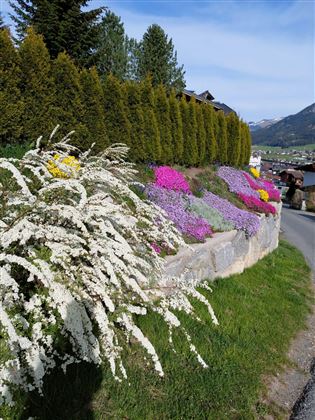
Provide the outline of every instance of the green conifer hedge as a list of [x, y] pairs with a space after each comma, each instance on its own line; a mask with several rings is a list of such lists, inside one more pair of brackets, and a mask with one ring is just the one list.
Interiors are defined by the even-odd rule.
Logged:
[[242, 166], [248, 164], [251, 151], [251, 138], [248, 125], [233, 112], [226, 116], [222, 111], [216, 112], [211, 105], [198, 103], [193, 99], [189, 102], [161, 84], [153, 88], [150, 75], [140, 82], [132, 81], [121, 82], [111, 74], [101, 81], [96, 69], [79, 69], [66, 53], [60, 53], [55, 59], [51, 59], [42, 37], [29, 28], [25, 38], [19, 47], [15, 47], [8, 29], [0, 29], [0, 145], [29, 143], [41, 135], [50, 133], [55, 125], [60, 124], [64, 133], [75, 129], [74, 142], [84, 150], [95, 144], [94, 151], [98, 152], [114, 143], [126, 143], [130, 148], [130, 159], [136, 162], [154, 162], [162, 164], [179, 164], [189, 166], [208, 165], [215, 162], [237, 166]]

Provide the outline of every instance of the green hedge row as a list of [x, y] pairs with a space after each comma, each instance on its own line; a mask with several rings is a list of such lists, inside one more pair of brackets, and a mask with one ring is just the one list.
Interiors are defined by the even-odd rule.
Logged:
[[184, 98], [178, 99], [175, 92], [167, 92], [163, 85], [153, 88], [149, 77], [141, 82], [129, 81], [122, 83], [110, 75], [102, 82], [95, 69], [79, 69], [65, 53], [60, 53], [56, 59], [52, 60], [41, 36], [29, 29], [26, 37], [19, 47], [15, 46], [8, 30], [4, 29], [0, 33], [0, 146], [11, 144], [23, 144], [34, 140], [41, 135], [48, 136], [57, 123], [60, 124], [63, 133], [75, 130], [73, 141], [84, 150], [94, 143], [95, 151], [101, 151], [110, 144], [122, 142], [130, 146], [130, 158], [138, 163], [150, 161], [166, 164], [176, 163], [189, 166], [205, 165], [216, 161], [236, 166], [247, 164], [250, 156], [251, 141], [248, 126], [233, 113], [225, 116], [222, 111], [216, 113], [210, 105], [198, 104], [192, 99], [188, 104]]

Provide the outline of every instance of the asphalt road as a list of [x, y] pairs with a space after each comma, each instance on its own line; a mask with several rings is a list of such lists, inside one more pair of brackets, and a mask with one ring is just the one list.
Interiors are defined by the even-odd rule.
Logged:
[[[308, 212], [290, 209], [285, 205], [283, 206], [281, 218], [281, 229], [283, 234], [287, 240], [298, 248], [304, 255], [313, 271], [313, 279], [315, 283], [315, 214]], [[291, 417], [292, 420], [315, 420], [315, 358], [314, 356], [311, 372], [311, 378], [307, 384], [300, 398], [295, 405]]]
[[281, 229], [287, 240], [298, 248], [303, 254], [312, 268], [313, 272], [315, 272], [315, 213], [290, 209], [284, 205], [281, 216]]

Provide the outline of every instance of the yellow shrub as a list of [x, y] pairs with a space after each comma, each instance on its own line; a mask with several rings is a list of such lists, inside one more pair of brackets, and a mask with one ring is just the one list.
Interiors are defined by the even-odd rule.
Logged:
[[260, 195], [260, 199], [265, 202], [267, 202], [269, 200], [269, 196], [268, 192], [262, 189], [258, 189], [260, 190], [256, 190], [258, 191]]
[[[73, 156], [68, 156], [64, 158], [61, 160], [59, 154], [55, 154], [53, 158], [55, 160], [53, 161], [49, 161], [47, 165], [48, 170], [54, 177], [59, 178], [69, 178], [74, 175], [76, 171], [79, 171], [80, 167], [80, 166], [79, 162], [77, 158]], [[58, 163], [65, 165], [70, 169], [69, 173], [67, 173], [63, 171], [58, 167], [54, 161], [58, 161]]]
[[258, 178], [260, 176], [260, 172], [255, 168], [251, 167], [253, 168], [250, 168], [250, 173], [256, 178]]

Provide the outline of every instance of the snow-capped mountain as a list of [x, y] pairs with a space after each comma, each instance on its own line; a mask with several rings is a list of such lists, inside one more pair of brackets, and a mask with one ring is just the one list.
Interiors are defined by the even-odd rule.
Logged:
[[249, 122], [248, 124], [252, 132], [264, 128], [268, 127], [282, 120], [284, 118], [282, 117], [278, 117], [280, 118], [268, 119], [264, 119], [258, 122]]

